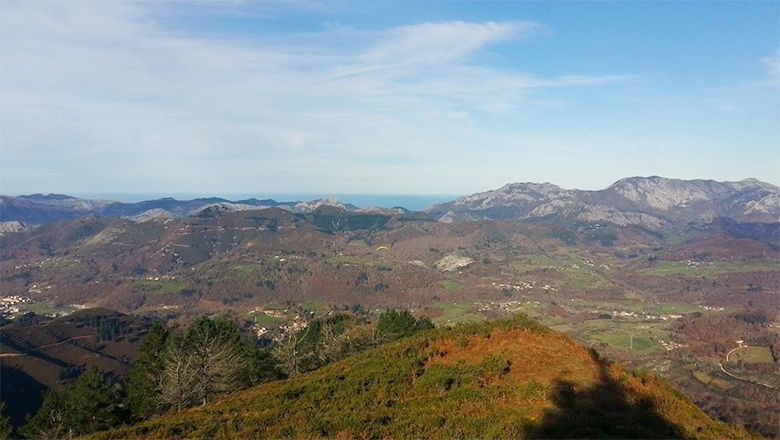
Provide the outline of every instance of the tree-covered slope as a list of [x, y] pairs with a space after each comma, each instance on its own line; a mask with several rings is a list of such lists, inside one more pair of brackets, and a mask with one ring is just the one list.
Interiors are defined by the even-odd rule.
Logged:
[[754, 438], [748, 431], [709, 418], [688, 399], [656, 377], [626, 371], [618, 365], [605, 362], [562, 334], [555, 333], [523, 317], [430, 331], [361, 353], [313, 372], [259, 386], [227, 396], [206, 405], [148, 420], [137, 425], [91, 435], [95, 439], [134, 438], [316, 438], [320, 437], [433, 438]]

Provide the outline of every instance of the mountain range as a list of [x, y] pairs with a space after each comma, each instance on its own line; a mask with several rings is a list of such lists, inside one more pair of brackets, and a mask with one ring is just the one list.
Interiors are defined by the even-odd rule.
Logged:
[[100, 200], [82, 199], [60, 194], [33, 194], [14, 197], [10, 196], [0, 196], [0, 235], [4, 232], [17, 232], [27, 230], [37, 225], [71, 219], [92, 214], [102, 217], [121, 217], [141, 221], [159, 217], [180, 218], [198, 214], [203, 210], [211, 208], [224, 212], [239, 211], [277, 207], [297, 213], [308, 213], [320, 206], [335, 206], [351, 211], [360, 211], [355, 205], [341, 203], [337, 200], [327, 198], [307, 202], [299, 201], [278, 202], [270, 199], [259, 200], [255, 198], [233, 201], [216, 197], [179, 200], [170, 197], [131, 203], [127, 203], [110, 200]]
[[451, 222], [460, 220], [503, 219], [528, 220], [557, 216], [580, 220], [586, 222], [609, 222], [620, 226], [637, 225], [653, 230], [660, 230], [675, 226], [694, 224], [708, 224], [719, 218], [725, 218], [740, 222], [774, 223], [780, 218], [780, 187], [753, 179], [748, 179], [737, 182], [719, 182], [712, 180], [681, 180], [652, 176], [621, 179], [608, 187], [599, 191], [568, 190], [549, 183], [514, 183], [505, 185], [498, 189], [459, 198], [453, 201], [432, 206], [426, 211], [440, 221]]
[[[565, 189], [550, 183], [509, 183], [497, 189], [461, 197], [449, 202], [436, 204], [423, 211], [432, 218], [445, 223], [467, 220], [502, 219], [529, 221], [559, 217], [590, 223], [608, 222], [619, 226], [634, 225], [657, 231], [692, 225], [704, 225], [720, 220], [742, 223], [777, 223], [780, 219], [780, 187], [753, 178], [731, 183], [711, 180], [681, 180], [654, 176], [624, 178], [604, 189], [595, 191]], [[197, 214], [209, 207], [225, 212], [277, 207], [297, 213], [309, 213], [321, 206], [332, 206], [355, 212], [370, 212], [394, 215], [409, 211], [403, 208], [366, 207], [362, 208], [330, 198], [307, 201], [279, 201], [253, 198], [234, 201], [216, 197], [179, 200], [170, 197], [133, 203], [104, 200], [81, 199], [60, 194], [13, 196], [0, 196], [0, 233], [23, 231], [33, 226], [92, 214], [103, 217], [125, 217], [140, 221], [160, 217], [179, 218]]]

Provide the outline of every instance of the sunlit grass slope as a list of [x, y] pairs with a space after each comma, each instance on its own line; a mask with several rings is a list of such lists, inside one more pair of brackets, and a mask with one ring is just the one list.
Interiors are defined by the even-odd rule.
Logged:
[[152, 419], [137, 425], [91, 436], [96, 439], [133, 438], [324, 438], [544, 438], [754, 438], [744, 429], [713, 420], [694, 405], [690, 400], [657, 378], [631, 372], [598, 359], [579, 344], [524, 317], [507, 320], [462, 325], [453, 329], [438, 329], [389, 344], [289, 380], [274, 382], [231, 395], [208, 405]]

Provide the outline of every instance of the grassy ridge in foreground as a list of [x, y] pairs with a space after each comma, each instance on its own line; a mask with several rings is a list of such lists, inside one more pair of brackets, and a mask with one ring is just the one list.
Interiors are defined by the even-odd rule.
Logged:
[[154, 418], [137, 425], [91, 435], [92, 439], [213, 437], [222, 438], [315, 438], [319, 437], [406, 438], [524, 438], [532, 437], [665, 438], [755, 438], [744, 429], [713, 420], [681, 394], [655, 377], [633, 373], [598, 359], [572, 340], [524, 317], [434, 330], [359, 354], [314, 372], [229, 395], [206, 406]]

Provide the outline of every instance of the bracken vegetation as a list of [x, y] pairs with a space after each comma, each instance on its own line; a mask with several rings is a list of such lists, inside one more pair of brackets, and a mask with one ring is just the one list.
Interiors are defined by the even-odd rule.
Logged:
[[324, 366], [317, 370], [231, 394], [201, 406], [153, 418], [133, 426], [92, 434], [89, 439], [133, 438], [352, 438], [758, 438], [742, 428], [713, 420], [696, 407], [690, 400], [654, 376], [629, 371], [601, 359], [597, 354], [523, 316], [511, 319], [425, 331]]
[[[434, 325], [426, 318], [416, 318], [407, 311], [389, 309], [379, 315], [374, 323], [348, 314], [336, 313], [311, 321], [303, 328], [288, 332], [287, 337], [275, 342], [270, 346], [263, 346], [253, 337], [242, 335], [237, 325], [227, 317], [200, 317], [185, 328], [166, 328], [157, 323], [150, 328], [139, 349], [139, 355], [125, 380], [92, 367], [62, 391], [49, 391], [37, 412], [28, 417], [26, 424], [19, 430], [19, 434], [29, 438], [54, 439], [86, 434], [115, 427], [125, 422], [139, 422], [155, 416], [199, 405], [203, 406], [222, 395], [261, 383], [293, 376], [316, 369], [354, 354], [412, 334], [418, 331], [432, 329]], [[93, 324], [111, 322], [89, 315]], [[4, 428], [4, 419], [0, 419], [0, 433]]]

